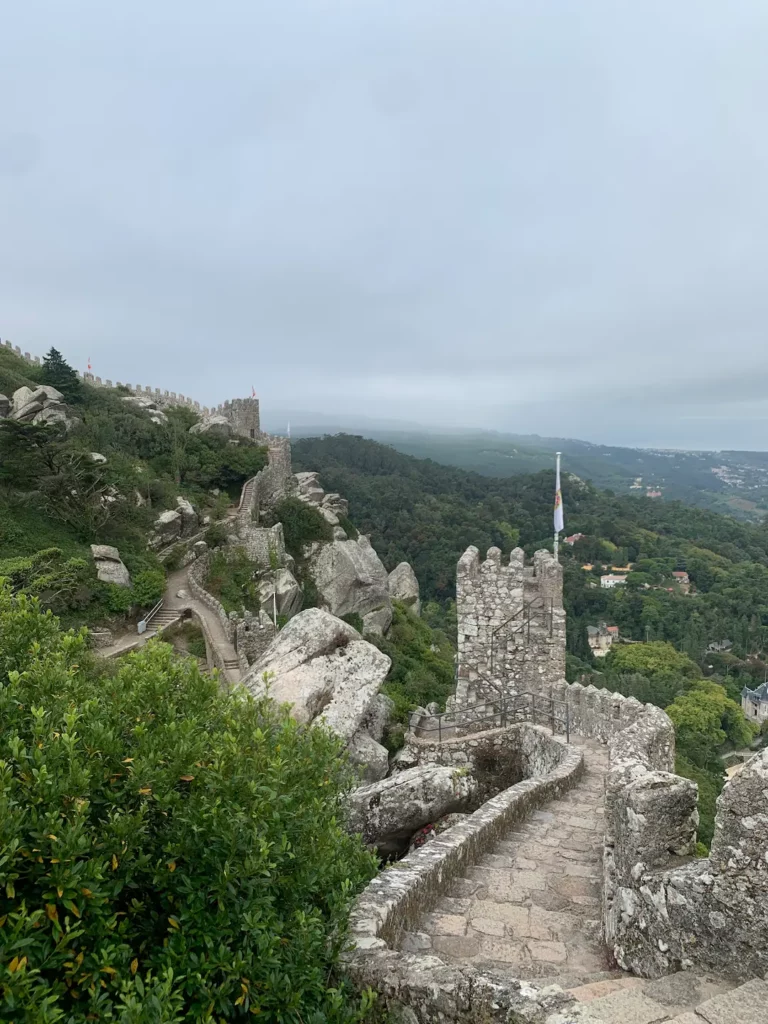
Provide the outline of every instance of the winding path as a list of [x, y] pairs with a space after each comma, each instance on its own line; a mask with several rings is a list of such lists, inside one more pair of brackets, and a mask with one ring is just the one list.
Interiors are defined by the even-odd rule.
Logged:
[[[184, 619], [188, 611], [200, 621], [208, 645], [213, 647], [214, 660], [222, 666], [221, 673], [227, 683], [232, 684], [240, 682], [241, 674], [237, 652], [229, 640], [218, 615], [190, 593], [187, 567], [173, 572], [167, 577], [162, 612], [167, 613], [164, 617], [166, 625]], [[100, 649], [99, 653], [104, 657], [115, 657], [141, 647], [149, 639], [157, 635], [160, 629], [151, 627], [143, 634], [129, 633], [119, 638], [113, 645]], [[187, 597], [177, 597], [179, 591], [186, 591]]]
[[585, 979], [609, 970], [600, 932], [600, 911], [603, 829], [603, 777], [607, 768], [607, 748], [587, 740], [582, 744], [586, 765], [585, 773], [571, 791], [534, 812], [526, 821], [516, 824], [479, 862], [453, 883], [429, 914], [422, 915], [417, 931], [403, 937], [401, 948], [412, 952], [432, 950], [450, 964], [469, 964], [522, 980], [547, 979], [566, 988], [581, 984]]

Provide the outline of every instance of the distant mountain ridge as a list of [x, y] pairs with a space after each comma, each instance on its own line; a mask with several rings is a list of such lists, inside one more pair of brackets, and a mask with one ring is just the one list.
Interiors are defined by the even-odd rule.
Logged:
[[[510, 434], [479, 430], [435, 431], [361, 426], [356, 432], [405, 454], [495, 477], [513, 476], [553, 468], [555, 451], [563, 452], [563, 470], [617, 493], [681, 500], [689, 504], [723, 513], [745, 521], [761, 522], [768, 512], [768, 452], [726, 451], [691, 451], [602, 445], [576, 439]], [[293, 431], [295, 437], [306, 437], [353, 432], [350, 427], [330, 423], [303, 425]]]

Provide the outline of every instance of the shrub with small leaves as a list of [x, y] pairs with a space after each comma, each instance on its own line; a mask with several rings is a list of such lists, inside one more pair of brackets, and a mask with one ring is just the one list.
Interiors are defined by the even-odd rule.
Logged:
[[86, 652], [85, 633], [61, 633], [57, 620], [25, 595], [14, 596], [0, 589], [0, 1019], [40, 1024], [98, 1021], [131, 1024], [260, 1020], [282, 1024], [359, 1022], [370, 1004], [333, 979], [352, 897], [376, 871], [372, 856], [343, 827], [344, 791], [352, 782], [337, 739], [324, 730], [298, 725], [270, 700], [256, 701], [245, 693], [221, 694], [216, 681], [201, 675], [193, 659], [177, 659], [168, 645], [152, 641], [116, 668], [104, 669]]

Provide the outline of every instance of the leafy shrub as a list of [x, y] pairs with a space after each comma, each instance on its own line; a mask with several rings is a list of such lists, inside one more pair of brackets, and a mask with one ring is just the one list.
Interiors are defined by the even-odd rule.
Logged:
[[353, 612], [341, 616], [342, 620], [353, 627], [355, 629], [362, 634], [364, 630], [364, 626], [363, 619], [359, 613]]
[[166, 578], [164, 572], [158, 569], [148, 569], [140, 572], [133, 577], [133, 590], [135, 603], [143, 608], [150, 608], [162, 597], [165, 590]]
[[110, 583], [103, 583], [101, 586], [104, 602], [107, 609], [111, 614], [119, 615], [128, 613], [134, 603], [133, 588], [120, 586]]
[[435, 702], [444, 705], [446, 698], [455, 691], [455, 673], [452, 647], [444, 634], [432, 629], [415, 615], [401, 602], [395, 601], [393, 605], [393, 623], [386, 637], [369, 636], [370, 640], [392, 659], [392, 666], [382, 689], [395, 703], [395, 718], [404, 724], [413, 708]]
[[181, 568], [182, 561], [186, 552], [186, 545], [177, 542], [172, 548], [169, 554], [163, 559], [163, 565], [168, 572], [173, 572]]
[[339, 524], [346, 533], [349, 539], [357, 540], [359, 537], [359, 532], [357, 529], [348, 517], [343, 515], [338, 515]]
[[101, 675], [86, 651], [83, 634], [61, 634], [56, 620], [24, 596], [12, 597], [6, 589], [0, 593], [0, 1007], [2, 1020], [78, 1024], [93, 1020], [133, 1024], [262, 1020], [275, 1024], [360, 1021], [366, 1003], [333, 981], [350, 901], [375, 870], [373, 859], [343, 828], [343, 793], [352, 781], [338, 741], [322, 729], [300, 726], [269, 701], [222, 693], [191, 659], [176, 659], [168, 645], [153, 642]]
[[211, 556], [205, 585], [205, 589], [220, 601], [226, 612], [240, 612], [244, 609], [253, 612], [259, 612], [260, 604], [255, 577], [255, 564], [248, 559], [245, 549], [238, 547], [226, 551], [216, 550]]
[[227, 527], [222, 523], [213, 523], [206, 531], [204, 538], [210, 549], [219, 547], [225, 544], [227, 539]]
[[315, 541], [329, 541], [333, 539], [332, 527], [316, 508], [303, 502], [296, 498], [286, 498], [275, 506], [271, 514], [271, 520], [275, 523], [282, 522], [286, 548], [297, 561], [303, 557], [303, 547]]

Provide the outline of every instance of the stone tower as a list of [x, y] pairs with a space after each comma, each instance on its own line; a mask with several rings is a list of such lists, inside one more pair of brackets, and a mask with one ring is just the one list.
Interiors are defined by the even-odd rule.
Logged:
[[240, 399], [232, 399], [224, 404], [222, 412], [230, 421], [236, 434], [251, 439], [258, 440], [260, 436], [260, 421], [259, 400], [255, 398], [244, 398]]
[[523, 549], [516, 548], [505, 565], [499, 548], [490, 548], [482, 563], [477, 548], [470, 546], [459, 561], [457, 571], [458, 665], [456, 703], [465, 706], [491, 698], [501, 689], [510, 695], [527, 691], [541, 692], [542, 688], [565, 678], [565, 621], [562, 566], [544, 549], [535, 553], [532, 565], [526, 567]]

